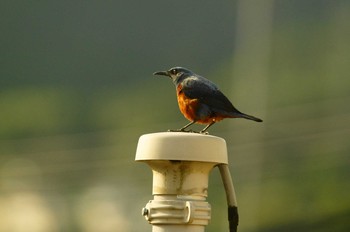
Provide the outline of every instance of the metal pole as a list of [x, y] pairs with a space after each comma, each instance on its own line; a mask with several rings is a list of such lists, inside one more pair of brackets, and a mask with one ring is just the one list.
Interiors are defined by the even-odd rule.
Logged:
[[147, 163], [151, 167], [153, 174], [153, 200], [150, 200], [142, 210], [142, 214], [152, 226], [152, 232], [204, 232], [211, 218], [211, 209], [210, 205], [206, 200], [208, 188], [208, 180], [210, 171], [218, 164], [228, 164], [226, 143], [224, 139], [214, 136], [191, 133], [167, 132], [163, 133], [146, 134], [140, 137], [137, 148], [135, 160]]

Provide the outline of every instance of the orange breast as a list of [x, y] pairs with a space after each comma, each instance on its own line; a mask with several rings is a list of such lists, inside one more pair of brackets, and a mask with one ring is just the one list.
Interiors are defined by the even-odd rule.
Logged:
[[188, 120], [193, 121], [197, 119], [197, 115], [196, 114], [198, 106], [198, 99], [191, 99], [189, 98], [181, 91], [182, 87], [181, 85], [178, 85], [177, 90], [177, 97], [179, 108], [181, 112]]

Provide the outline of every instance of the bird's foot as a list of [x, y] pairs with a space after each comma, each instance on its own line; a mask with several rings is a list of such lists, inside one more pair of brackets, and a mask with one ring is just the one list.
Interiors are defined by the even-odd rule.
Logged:
[[205, 131], [201, 130], [203, 131], [195, 131], [191, 129], [190, 130], [180, 129], [169, 129], [166, 131], [171, 132], [181, 132], [190, 133], [194, 133], [206, 135], [209, 135], [209, 132]]
[[180, 129], [169, 129], [166, 131], [171, 132], [178, 132], [193, 133], [201, 133], [196, 131], [195, 131], [191, 129], [190, 130]]

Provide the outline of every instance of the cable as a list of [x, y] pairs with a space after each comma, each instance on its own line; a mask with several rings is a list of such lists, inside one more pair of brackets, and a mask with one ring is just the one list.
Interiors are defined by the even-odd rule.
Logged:
[[224, 186], [226, 194], [228, 209], [228, 210], [229, 232], [236, 232], [237, 230], [239, 220], [237, 202], [233, 184], [231, 176], [228, 165], [226, 164], [219, 164], [218, 166]]

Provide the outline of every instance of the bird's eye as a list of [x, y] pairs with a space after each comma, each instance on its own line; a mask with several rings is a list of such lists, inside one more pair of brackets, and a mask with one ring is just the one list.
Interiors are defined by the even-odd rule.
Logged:
[[176, 73], [177, 75], [177, 70], [176, 69], [172, 69], [171, 72], [171, 73], [175, 75]]

